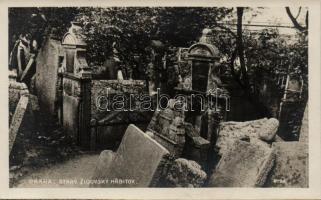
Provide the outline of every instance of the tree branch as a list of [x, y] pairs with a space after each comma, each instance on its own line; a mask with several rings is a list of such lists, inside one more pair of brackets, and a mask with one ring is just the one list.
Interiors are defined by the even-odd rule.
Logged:
[[237, 46], [239, 58], [240, 59], [241, 71], [243, 78], [242, 77], [245, 87], [246, 88], [247, 88], [249, 84], [247, 72], [245, 65], [244, 52], [243, 40], [242, 31], [242, 21], [244, 8], [242, 7], [237, 7]]
[[303, 32], [307, 30], [307, 28], [300, 25], [296, 19], [292, 14], [289, 7], [285, 7], [287, 13], [295, 28], [296, 28], [300, 31]]
[[298, 18], [301, 12], [301, 7], [299, 7], [299, 10], [295, 18], [296, 20]]
[[306, 30], [308, 30], [308, 24], [309, 26], [308, 21], [308, 10], [306, 13], [305, 24], [306, 22]]

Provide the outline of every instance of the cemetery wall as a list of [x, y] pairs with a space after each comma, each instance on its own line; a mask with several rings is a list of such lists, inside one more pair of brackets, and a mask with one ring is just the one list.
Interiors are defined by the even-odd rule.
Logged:
[[[128, 126], [128, 116], [131, 112], [126, 111], [122, 112], [114, 112], [108, 106], [109, 110], [105, 109], [106, 105], [106, 100], [111, 101], [114, 96], [117, 95], [124, 94], [128, 99], [130, 94], [141, 94], [146, 93], [146, 83], [142, 80], [91, 80], [91, 118], [96, 122], [91, 124], [92, 131], [94, 132], [94, 139], [96, 143], [94, 148], [99, 149], [116, 149], [120, 143], [125, 132]], [[148, 124], [141, 123], [142, 124], [135, 124], [144, 131]], [[102, 97], [101, 102], [98, 98]], [[100, 105], [99, 106], [97, 101], [100, 101]], [[139, 118], [135, 118], [135, 120], [139, 120]]]

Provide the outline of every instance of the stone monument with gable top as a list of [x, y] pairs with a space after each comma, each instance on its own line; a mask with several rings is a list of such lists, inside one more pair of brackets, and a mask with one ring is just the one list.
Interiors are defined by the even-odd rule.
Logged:
[[[175, 89], [177, 94], [180, 94], [197, 97], [191, 100], [189, 100], [188, 105], [194, 106], [187, 112], [185, 121], [191, 122], [198, 131], [199, 131], [201, 136], [210, 141], [212, 140], [212, 136], [216, 132], [215, 127], [218, 127], [219, 122], [225, 117], [225, 111], [229, 111], [229, 96], [223, 88], [219, 88], [219, 79], [215, 71], [218, 66], [218, 62], [220, 59], [220, 54], [218, 48], [210, 43], [209, 39], [212, 35], [211, 29], [204, 29], [199, 42], [187, 48], [181, 48], [178, 53], [178, 62], [180, 74], [180, 82]], [[201, 99], [197, 98], [201, 96]]]
[[90, 144], [90, 106], [91, 98], [90, 94], [91, 76], [91, 70], [87, 63], [85, 56], [86, 54], [86, 44], [82, 29], [78, 23], [72, 22], [72, 25], [67, 33], [63, 37], [62, 45], [65, 53], [62, 65], [63, 69], [62, 76], [62, 96], [63, 128], [75, 141], [79, 145], [84, 148], [89, 148]]

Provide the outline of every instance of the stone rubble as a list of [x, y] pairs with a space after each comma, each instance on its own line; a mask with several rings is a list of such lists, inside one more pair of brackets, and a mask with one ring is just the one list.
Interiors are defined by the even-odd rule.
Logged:
[[204, 182], [205, 181], [207, 177], [206, 173], [202, 170], [200, 165], [196, 162], [191, 160], [187, 160], [183, 158], [180, 158], [175, 160], [173, 164], [170, 168], [168, 173], [166, 177], [168, 187], [199, 187], [203, 186]]
[[[185, 133], [187, 137], [186, 144], [188, 147], [184, 151], [186, 157], [178, 156], [178, 158], [170, 151], [156, 150], [169, 159], [161, 161], [161, 157], [151, 159], [151, 154], [148, 140], [152, 140], [155, 145], [161, 148], [162, 144], [155, 140], [155, 131], [148, 130], [144, 133], [132, 125], [130, 125], [126, 134], [134, 133], [138, 134], [130, 139], [125, 136], [117, 152], [107, 151], [103, 151], [100, 156], [99, 161], [94, 174], [93, 179], [112, 179], [116, 177], [121, 177], [127, 180], [128, 177], [135, 177], [139, 180], [153, 177], [153, 181], [149, 180], [140, 185], [160, 187], [267, 187], [307, 187], [307, 165], [308, 160], [307, 153], [307, 145], [300, 142], [284, 142], [276, 133], [278, 126], [278, 120], [265, 118], [246, 122], [222, 122], [220, 128], [216, 145], [220, 148], [219, 155], [210, 155], [221, 157], [217, 165], [205, 172], [203, 165], [209, 155], [208, 149], [211, 145], [208, 141], [200, 137], [192, 124], [184, 122]], [[137, 182], [133, 185], [123, 184], [118, 184], [92, 185], [94, 187], [138, 187]], [[141, 168], [147, 169], [156, 165], [162, 166], [159, 172], [153, 171], [141, 173]], [[149, 138], [144, 145], [135, 145], [132, 141], [139, 142]], [[137, 165], [131, 165], [131, 163], [135, 161]], [[139, 135], [144, 136], [141, 140]], [[157, 126], [155, 122], [152, 126]], [[140, 156], [137, 156], [138, 151]]]

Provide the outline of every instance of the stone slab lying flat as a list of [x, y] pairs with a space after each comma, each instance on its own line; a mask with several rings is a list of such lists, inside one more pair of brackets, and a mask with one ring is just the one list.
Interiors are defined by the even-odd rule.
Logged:
[[265, 146], [239, 140], [235, 140], [230, 149], [226, 152], [223, 155], [215, 170], [209, 180], [208, 187], [253, 187], [262, 186], [265, 182], [267, 176], [273, 165], [275, 157], [272, 149]]
[[[112, 160], [110, 164], [105, 164], [105, 168], [101, 167], [98, 167], [101, 174], [95, 174], [94, 178], [99, 178], [101, 177], [107, 180], [105, 184], [95, 185], [95, 187], [142, 187], [155, 186], [161, 176], [162, 170], [166, 162], [166, 158], [170, 155], [167, 149], [166, 149], [149, 136], [134, 125], [129, 125], [127, 129], [120, 145]], [[105, 162], [99, 162], [103, 164]]]
[[10, 125], [9, 136], [9, 152], [11, 152], [14, 142], [21, 125], [27, 108], [28, 102], [28, 96], [21, 96], [21, 97], [18, 103], [15, 111]]
[[308, 144], [301, 142], [275, 142], [272, 146], [275, 150], [276, 158], [274, 167], [267, 181], [266, 186], [269, 187], [308, 187]]
[[252, 120], [253, 121], [239, 122], [229, 121], [220, 123], [219, 133], [218, 138], [216, 145], [219, 149], [219, 154], [221, 155], [227, 151], [234, 139], [250, 139], [250, 142], [254, 141], [259, 142], [255, 139], [260, 139], [261, 141], [270, 142], [274, 140], [279, 124], [278, 120], [274, 118], [266, 119], [268, 118], [262, 118], [264, 119]]

